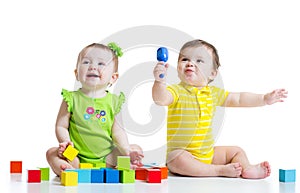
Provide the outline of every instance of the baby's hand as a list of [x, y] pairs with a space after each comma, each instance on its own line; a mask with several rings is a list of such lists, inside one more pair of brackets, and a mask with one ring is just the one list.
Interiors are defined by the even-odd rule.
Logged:
[[273, 104], [277, 102], [282, 102], [284, 101], [283, 98], [287, 98], [287, 96], [288, 92], [284, 89], [277, 89], [273, 91], [264, 95], [264, 99], [265, 103], [269, 105]]
[[60, 143], [59, 142], [58, 155], [60, 158], [64, 158], [63, 153], [67, 147], [69, 145], [73, 146], [73, 143], [71, 141], [68, 141]]
[[131, 150], [129, 154], [130, 158], [131, 164], [132, 169], [136, 169], [135, 168], [143, 165], [142, 163], [142, 159], [144, 156], [142, 152], [138, 150], [132, 150], [132, 152]]
[[[164, 81], [166, 78], [167, 69], [169, 66], [169, 64], [167, 63], [162, 62], [158, 62], [153, 71], [154, 77], [156, 81]], [[163, 73], [163, 77], [161, 76]]]

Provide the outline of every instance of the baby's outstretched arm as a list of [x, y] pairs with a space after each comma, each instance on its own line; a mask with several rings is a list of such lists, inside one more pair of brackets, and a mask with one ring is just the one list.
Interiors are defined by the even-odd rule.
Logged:
[[[152, 88], [152, 96], [153, 100], [157, 105], [166, 106], [167, 106], [173, 102], [173, 97], [171, 93], [166, 89], [167, 85], [166, 84], [166, 74], [168, 66], [167, 62], [165, 65], [163, 62], [158, 62], [154, 69], [153, 73], [154, 75], [155, 81]], [[159, 75], [164, 74], [164, 76], [162, 79]]]
[[246, 92], [234, 93], [229, 93], [223, 105], [223, 106], [228, 107], [255, 107], [273, 104], [277, 102], [283, 102], [283, 98], [287, 98], [287, 94], [288, 92], [284, 89], [277, 89], [269, 93], [263, 94], [258, 94]]
[[273, 91], [264, 95], [264, 100], [266, 104], [271, 105], [277, 102], [281, 102], [285, 101], [282, 99], [287, 98], [287, 96], [288, 92], [284, 89], [277, 89]]

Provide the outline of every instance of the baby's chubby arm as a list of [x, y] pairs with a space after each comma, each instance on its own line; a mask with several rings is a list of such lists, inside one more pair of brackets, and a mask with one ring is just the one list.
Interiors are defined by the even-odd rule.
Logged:
[[131, 163], [138, 166], [142, 165], [142, 159], [144, 156], [142, 151], [135, 149], [131, 149], [126, 132], [124, 129], [124, 127], [122, 119], [121, 112], [115, 116], [115, 117], [112, 129], [112, 138], [114, 143], [117, 147], [121, 154], [126, 156], [130, 156]]
[[234, 93], [229, 93], [223, 105], [223, 106], [228, 107], [255, 107], [267, 105], [271, 105], [278, 102], [283, 102], [284, 100], [282, 99], [287, 98], [287, 96], [288, 92], [284, 89], [276, 89], [269, 93], [263, 94], [258, 94], [246, 92]]
[[59, 143], [58, 154], [59, 157], [63, 157], [62, 153], [64, 152], [68, 145], [72, 145], [73, 147], [73, 144], [70, 139], [68, 128], [69, 126], [70, 114], [67, 109], [68, 107], [66, 102], [64, 101], [62, 101], [59, 112], [57, 118], [55, 128], [56, 136]]
[[[162, 106], [166, 106], [170, 105], [173, 101], [173, 97], [171, 93], [166, 89], [167, 87], [166, 82], [167, 72], [166, 74], [169, 65], [168, 63], [160, 62], [158, 62], [153, 71], [155, 81], [152, 88], [152, 97], [155, 104]], [[160, 78], [159, 74], [164, 74], [164, 78]]]

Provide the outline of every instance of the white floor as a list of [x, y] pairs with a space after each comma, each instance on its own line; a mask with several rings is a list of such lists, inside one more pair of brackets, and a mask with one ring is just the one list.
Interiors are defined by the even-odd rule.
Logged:
[[201, 192], [210, 193], [281, 193], [293, 193], [300, 192], [299, 183], [280, 183], [278, 180], [278, 172], [273, 170], [273, 174], [268, 178], [261, 180], [251, 180], [227, 178], [198, 178], [182, 177], [170, 175], [168, 179], [161, 182], [163, 183], [154, 184], [150, 184], [143, 181], [137, 181], [133, 184], [80, 184], [75, 187], [65, 187], [61, 185], [58, 177], [57, 177], [51, 172], [50, 181], [44, 181], [40, 183], [26, 183], [26, 174], [11, 174], [7, 171], [0, 173], [0, 192], [3, 193], [168, 193], [166, 192], [175, 193], [197, 193]]

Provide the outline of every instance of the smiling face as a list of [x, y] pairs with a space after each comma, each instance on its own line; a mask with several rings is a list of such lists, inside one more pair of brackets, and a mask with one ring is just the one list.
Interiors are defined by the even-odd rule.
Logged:
[[107, 88], [108, 85], [114, 83], [118, 77], [116, 70], [115, 64], [115, 60], [113, 60], [113, 54], [111, 50], [104, 48], [106, 47], [91, 46], [81, 52], [78, 59], [77, 68], [75, 71], [76, 79], [81, 82], [83, 89], [89, 89], [87, 90], [96, 89]]
[[209, 82], [213, 80], [216, 76], [217, 75], [217, 71], [214, 67], [213, 61], [212, 50], [204, 45], [202, 44], [203, 45], [192, 46], [182, 49], [179, 55], [177, 70], [178, 72], [178, 76], [181, 81], [189, 85], [191, 85], [197, 87], [202, 87], [207, 86]]

